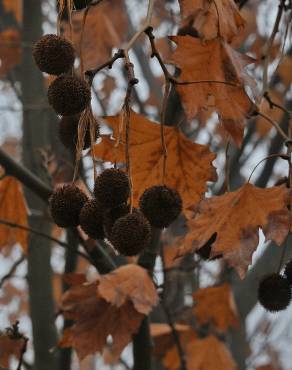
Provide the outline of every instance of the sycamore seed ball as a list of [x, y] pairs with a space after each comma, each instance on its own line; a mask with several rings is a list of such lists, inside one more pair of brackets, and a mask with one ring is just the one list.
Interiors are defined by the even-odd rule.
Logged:
[[284, 277], [277, 273], [273, 273], [263, 278], [259, 285], [258, 290], [258, 299], [261, 305], [267, 310], [273, 312], [283, 310], [287, 308], [291, 300], [291, 288], [288, 280]]
[[130, 206], [125, 203], [122, 204], [116, 207], [107, 209], [104, 212], [103, 219], [103, 223], [106, 234], [106, 235], [110, 235], [113, 226], [116, 220], [126, 215], [130, 212]]
[[130, 185], [129, 180], [127, 175], [124, 171], [117, 169], [111, 168], [103, 171], [96, 179], [94, 187], [94, 194], [103, 207], [108, 208], [113, 208], [118, 206], [126, 202], [129, 196], [130, 192]]
[[72, 68], [74, 63], [75, 55], [74, 49], [72, 44], [67, 40], [63, 37], [52, 34], [42, 36], [33, 47], [33, 55], [35, 62], [40, 70], [49, 74], [55, 75], [59, 75], [66, 72]]
[[109, 239], [118, 252], [126, 256], [134, 256], [138, 254], [146, 248], [150, 241], [151, 233], [151, 226], [147, 220], [140, 211], [137, 210], [132, 213], [130, 213], [118, 219], [113, 225]]
[[87, 200], [87, 196], [77, 187], [74, 185], [68, 184], [59, 187], [55, 190], [49, 200], [49, 204], [51, 215], [54, 221], [58, 226], [63, 227], [73, 227], [79, 225], [79, 218], [80, 212], [82, 208]]
[[65, 116], [77, 114], [82, 112], [90, 103], [91, 97], [91, 93], [89, 85], [83, 80], [77, 77], [73, 76], [66, 75], [62, 75], [55, 79], [50, 86], [48, 90], [48, 97], [49, 103], [58, 114]]
[[292, 284], [292, 260], [291, 260], [286, 264], [284, 272], [284, 276], [286, 277], [290, 284], [291, 286]]
[[167, 227], [178, 217], [181, 212], [182, 208], [182, 202], [181, 198], [179, 194], [176, 190], [163, 185], [164, 186], [153, 186], [145, 190], [141, 197], [139, 202], [141, 210], [152, 226], [159, 228]]
[[80, 10], [86, 8], [91, 2], [91, 0], [74, 0], [74, 5], [76, 10]]
[[94, 199], [89, 199], [84, 205], [80, 213], [80, 225], [84, 231], [90, 238], [95, 239], [104, 239], [103, 224], [103, 211], [99, 203]]

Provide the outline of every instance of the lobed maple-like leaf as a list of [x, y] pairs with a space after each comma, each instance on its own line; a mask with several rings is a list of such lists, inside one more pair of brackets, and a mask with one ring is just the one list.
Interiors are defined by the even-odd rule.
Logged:
[[254, 103], [245, 92], [245, 86], [249, 87], [256, 102], [258, 94], [254, 80], [249, 76], [245, 70], [246, 65], [255, 61], [247, 55], [240, 54], [230, 47], [223, 39], [219, 38], [204, 42], [199, 39], [189, 36], [171, 36], [171, 39], [178, 45], [172, 56], [171, 62], [175, 64], [181, 71], [180, 76], [181, 81], [185, 82], [206, 81], [219, 81], [219, 83], [214, 82], [210, 83], [205, 82], [177, 85], [176, 88], [180, 96], [188, 118], [192, 119], [198, 115], [200, 111], [209, 107], [214, 108], [218, 115], [225, 129], [231, 136], [238, 145], [241, 143], [244, 131], [245, 119], [251, 116], [256, 108]]
[[193, 26], [198, 32], [201, 38], [205, 40], [213, 39], [220, 36], [230, 43], [235, 36], [238, 36], [245, 24], [245, 22], [241, 15], [237, 6], [233, 0], [179, 0], [182, 16], [187, 19], [188, 23], [192, 20]]
[[193, 294], [195, 304], [193, 310], [194, 315], [200, 324], [204, 324], [208, 323], [212, 324], [215, 328], [225, 332], [231, 327], [236, 327], [238, 324], [238, 317], [233, 296], [230, 285], [228, 283], [218, 286], [204, 288], [200, 289]]
[[148, 315], [153, 306], [157, 304], [158, 298], [156, 290], [150, 277], [147, 271], [136, 265], [132, 264], [127, 264], [129, 265], [123, 266], [109, 274], [100, 277], [100, 282], [98, 286], [98, 291], [102, 298], [103, 298], [108, 302], [120, 308], [129, 298], [133, 303], [136, 310], [144, 315]]
[[[107, 345], [107, 341], [109, 334], [112, 338], [112, 342], [111, 351], [114, 358], [118, 359], [123, 349], [131, 340], [132, 336], [138, 329], [144, 317], [157, 302], [158, 298], [153, 282], [145, 270], [138, 266], [127, 265], [119, 268], [110, 273], [98, 278], [97, 282], [74, 285], [64, 294], [62, 308], [63, 308], [65, 317], [72, 319], [75, 323], [63, 333], [65, 334], [58, 345], [65, 347], [71, 346], [75, 348], [79, 357], [81, 360], [88, 355], [103, 351]], [[75, 284], [78, 278], [74, 278], [70, 280]], [[127, 282], [124, 281], [127, 274]], [[141, 297], [144, 293], [145, 298]], [[145, 281], [142, 282], [142, 276]]]
[[[166, 166], [165, 184], [178, 190], [182, 198], [184, 207], [186, 208], [197, 203], [207, 190], [206, 181], [215, 181], [217, 177], [212, 162], [215, 158], [215, 154], [210, 152], [208, 146], [198, 144], [194, 143], [188, 139], [180, 132], [178, 128], [165, 126], [165, 141], [168, 154]], [[137, 205], [139, 198], [145, 189], [154, 185], [161, 184], [163, 169], [163, 155], [161, 143], [160, 129], [160, 125], [156, 124], [145, 117], [132, 111], [130, 122], [130, 141], [131, 171], [133, 186], [134, 205]], [[125, 128], [121, 136], [121, 141], [117, 149], [115, 146], [115, 141], [108, 136], [103, 136], [101, 143], [94, 146], [94, 152], [96, 157], [111, 162], [125, 162]], [[105, 117], [105, 121], [113, 130], [114, 139], [119, 137], [119, 129], [121, 120], [119, 115], [115, 116]]]
[[[27, 215], [27, 209], [25, 199], [21, 187], [20, 183], [13, 177], [6, 177], [0, 181], [0, 219], [25, 226], [29, 225], [28, 224]], [[12, 228], [0, 223], [0, 248], [13, 245], [13, 244], [18, 243], [22, 246], [23, 250], [26, 251], [28, 246], [27, 241], [27, 231], [16, 228]]]
[[[235, 370], [236, 367], [230, 353], [224, 344], [214, 336], [212, 335], [202, 339], [196, 338], [191, 338], [190, 340], [183, 344], [184, 351], [186, 356], [187, 368], [189, 370]], [[163, 361], [164, 366], [168, 370], [180, 370], [180, 358], [177, 351], [177, 349], [174, 345], [167, 353]]]
[[287, 207], [289, 195], [289, 190], [283, 186], [262, 189], [247, 183], [236, 191], [227, 193], [204, 200], [200, 204], [197, 217], [189, 221], [189, 232], [184, 240], [184, 246], [180, 249], [180, 254], [184, 254], [202, 248], [212, 237], [215, 239], [211, 245], [211, 250], [210, 257], [221, 255], [232, 266], [236, 269], [241, 277], [244, 276], [251, 261], [253, 252], [256, 250], [259, 240], [259, 228], [261, 228], [267, 240], [274, 240], [278, 245], [282, 244], [289, 230], [290, 220], [290, 215]]

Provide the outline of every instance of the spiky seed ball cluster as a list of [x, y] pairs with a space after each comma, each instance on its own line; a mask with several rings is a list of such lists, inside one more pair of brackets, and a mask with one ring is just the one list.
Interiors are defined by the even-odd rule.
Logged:
[[178, 192], [174, 189], [170, 188], [166, 186], [152, 186], [144, 191], [140, 199], [139, 205], [141, 210], [152, 226], [159, 228], [167, 227], [178, 217], [181, 212], [182, 208], [182, 201], [180, 196]]
[[263, 278], [259, 285], [258, 290], [258, 299], [262, 306], [269, 311], [274, 312], [286, 309], [291, 301], [291, 288], [288, 280], [284, 277], [277, 273], [273, 273]]
[[103, 207], [108, 208], [113, 208], [118, 206], [126, 202], [129, 196], [130, 192], [130, 186], [129, 179], [126, 173], [119, 169], [105, 169], [96, 179], [94, 187], [94, 194]]
[[[62, 144], [67, 148], [71, 150], [75, 150], [77, 145], [78, 135], [78, 126], [80, 115], [75, 115], [71, 116], [64, 116], [59, 123], [59, 138]], [[83, 149], [89, 148], [91, 144], [90, 135], [90, 131], [89, 126], [85, 134], [84, 141], [84, 145]], [[96, 120], [95, 141], [99, 136], [99, 125]]]
[[87, 83], [79, 78], [74, 76], [65, 75], [61, 75], [53, 81], [48, 90], [48, 97], [49, 103], [54, 109], [58, 114], [65, 116], [72, 115], [80, 113], [90, 104], [91, 96], [91, 92], [89, 87]]
[[80, 225], [84, 231], [90, 238], [95, 239], [104, 239], [103, 222], [103, 210], [100, 205], [96, 199], [89, 199], [84, 205], [80, 213]]
[[75, 185], [67, 184], [56, 189], [50, 198], [49, 203], [51, 215], [54, 221], [58, 226], [63, 227], [71, 227], [79, 225], [79, 216], [82, 208], [87, 200], [87, 196], [77, 187]]
[[119, 218], [114, 224], [112, 228], [110, 236], [110, 240], [114, 247], [122, 254], [128, 256], [134, 256], [140, 253], [144, 249], [146, 248], [150, 241], [151, 231], [151, 226], [147, 220], [140, 211], [137, 210], [132, 213], [130, 213], [125, 216]]
[[286, 277], [290, 284], [291, 286], [292, 284], [292, 260], [291, 260], [286, 264], [284, 272], [284, 276]]
[[130, 206], [125, 203], [113, 208], [107, 209], [104, 212], [103, 219], [104, 227], [106, 235], [110, 235], [113, 226], [116, 221], [120, 218], [126, 215], [130, 212]]
[[33, 51], [33, 56], [36, 63], [39, 69], [43, 72], [54, 75], [59, 75], [66, 72], [73, 67], [75, 56], [74, 48], [70, 42], [63, 37], [58, 36], [53, 34], [49, 34], [40, 38], [34, 46]]

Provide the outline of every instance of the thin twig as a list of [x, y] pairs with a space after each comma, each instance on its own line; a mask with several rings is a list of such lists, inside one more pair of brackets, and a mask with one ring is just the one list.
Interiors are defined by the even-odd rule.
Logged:
[[226, 189], [229, 193], [230, 189], [230, 185], [229, 170], [229, 153], [230, 141], [228, 140], [226, 144], [225, 151], [225, 183]]
[[16, 370], [21, 370], [22, 364], [23, 364], [24, 356], [25, 353], [27, 348], [27, 344], [29, 339], [26, 337], [23, 338], [24, 341], [23, 346], [22, 345], [20, 356], [18, 365]]
[[263, 113], [261, 112], [257, 112], [258, 114], [274, 126], [275, 128], [282, 137], [284, 140], [289, 141], [290, 139], [282, 129], [277, 122], [273, 120], [269, 117]]
[[289, 160], [289, 156], [287, 154], [283, 153], [276, 153], [267, 156], [259, 161], [253, 169], [249, 177], [247, 182], [249, 183], [253, 174], [259, 165], [263, 162], [269, 159], [276, 157], [281, 158], [285, 160]]
[[154, 0], [149, 0], [148, 2], [148, 6], [147, 13], [146, 17], [141, 27], [133, 36], [125, 46], [123, 49], [126, 51], [129, 51], [138, 38], [146, 31], [151, 24], [151, 21], [153, 12]]
[[268, 40], [266, 45], [264, 54], [265, 56], [264, 64], [263, 69], [263, 81], [262, 94], [263, 96], [266, 91], [268, 91], [268, 84], [269, 86], [268, 77], [268, 69], [270, 60], [270, 56], [274, 41], [277, 33], [278, 33], [281, 20], [284, 8], [285, 2], [285, 0], [280, 0], [278, 8], [278, 10], [276, 18], [271, 35]]
[[180, 338], [176, 329], [170, 313], [166, 305], [162, 299], [161, 305], [163, 309], [164, 310], [168, 325], [170, 326], [175, 345], [177, 349], [178, 354], [180, 359], [180, 370], [188, 370], [186, 361], [186, 357], [182, 346], [180, 340]]
[[83, 44], [85, 27], [87, 16], [89, 12], [90, 6], [88, 6], [85, 10], [82, 18], [82, 22], [80, 38], [79, 50], [80, 56], [80, 74], [83, 79], [84, 73], [84, 65], [83, 48]]
[[19, 259], [14, 262], [10, 269], [8, 273], [3, 276], [0, 281], [0, 289], [1, 289], [5, 281], [11, 278], [19, 265], [26, 259], [24, 254]]
[[16, 228], [27, 231], [27, 232], [32, 233], [52, 241], [56, 243], [62, 247], [66, 249], [70, 249], [72, 252], [77, 254], [82, 257], [88, 261], [90, 261], [90, 259], [87, 255], [80, 251], [76, 251], [75, 249], [72, 249], [70, 245], [64, 242], [39, 231], [35, 229], [19, 224], [0, 219], [0, 223], [12, 228]]
[[126, 138], [125, 149], [126, 165], [126, 169], [128, 174], [130, 185], [130, 212], [132, 212], [133, 198], [133, 193], [131, 173], [130, 150], [130, 137], [131, 107], [130, 109], [131, 101], [131, 97], [134, 85], [138, 83], [138, 79], [135, 78], [134, 71], [134, 67], [129, 58], [128, 52], [125, 49], [124, 53], [125, 59], [125, 68], [127, 73], [128, 83], [126, 94], [122, 110], [122, 120], [126, 119]]
[[267, 101], [268, 102], [271, 109], [275, 108], [274, 107], [279, 109], [283, 111], [285, 113], [289, 114], [291, 117], [292, 113], [292, 112], [286, 109], [285, 107], [274, 102], [269, 95], [270, 94], [266, 91], [263, 96]]
[[165, 120], [167, 105], [168, 100], [170, 92], [171, 85], [169, 81], [167, 79], [165, 82], [165, 86], [163, 98], [162, 108], [161, 115], [160, 134], [161, 138], [161, 142], [163, 157], [163, 165], [162, 180], [162, 184], [164, 185], [166, 173], [167, 156], [168, 156], [167, 152], [167, 148], [165, 140], [164, 132]]
[[85, 72], [85, 75], [88, 79], [89, 84], [91, 85], [94, 78], [97, 73], [103, 69], [107, 67], [110, 69], [111, 69], [115, 61], [121, 58], [124, 58], [124, 53], [122, 49], [120, 49], [114, 54], [112, 58], [111, 58], [107, 61], [96, 68], [94, 69], [89, 70]]

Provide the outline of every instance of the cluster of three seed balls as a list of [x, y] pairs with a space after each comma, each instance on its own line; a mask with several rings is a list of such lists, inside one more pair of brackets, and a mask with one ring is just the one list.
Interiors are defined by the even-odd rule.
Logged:
[[50, 209], [52, 217], [56, 224], [61, 227], [68, 227], [80, 225], [87, 235], [94, 239], [102, 239], [106, 237], [121, 254], [128, 256], [133, 256], [138, 254], [149, 245], [151, 234], [151, 226], [158, 228], [168, 227], [180, 214], [182, 207], [182, 201], [177, 191], [165, 186], [153, 186], [145, 190], [140, 199], [139, 205], [141, 209], [134, 209], [130, 213], [130, 208], [127, 203], [130, 192], [130, 186], [128, 176], [122, 171], [118, 169], [107, 169], [100, 174], [96, 179], [94, 187], [94, 199], [89, 199], [76, 185], [66, 185], [56, 189], [50, 199]]
[[[76, 147], [78, 136], [78, 124], [81, 112], [90, 105], [91, 97], [91, 91], [89, 85], [83, 80], [78, 77], [69, 74], [73, 67], [75, 58], [75, 52], [72, 43], [62, 37], [53, 34], [49, 34], [40, 38], [33, 48], [33, 57], [38, 67], [41, 71], [49, 74], [58, 76], [50, 85], [48, 91], [48, 99], [49, 103], [57, 113], [62, 116], [59, 126], [59, 137], [64, 146], [73, 151]], [[84, 146], [84, 150], [90, 146], [90, 133], [88, 128], [85, 135]], [[99, 127], [96, 121], [95, 140], [99, 135]]]
[[268, 275], [263, 278], [259, 285], [258, 292], [258, 299], [262, 306], [269, 311], [274, 312], [285, 310], [289, 305], [291, 301], [292, 297], [292, 260], [286, 264], [283, 275], [277, 273], [273, 273]]

